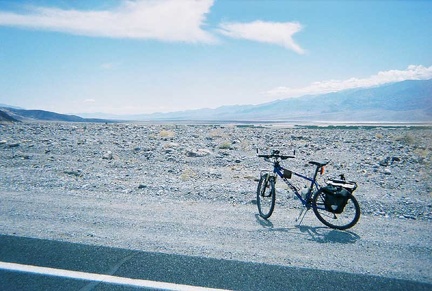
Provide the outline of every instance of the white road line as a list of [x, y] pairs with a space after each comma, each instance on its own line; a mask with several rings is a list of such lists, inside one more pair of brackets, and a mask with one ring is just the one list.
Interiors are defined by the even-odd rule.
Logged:
[[153, 281], [106, 275], [76, 271], [43, 267], [13, 263], [3, 262], [0, 261], [0, 269], [8, 270], [12, 271], [32, 273], [36, 274], [68, 278], [91, 281], [121, 285], [159, 289], [168, 290], [190, 290], [194, 291], [209, 290], [223, 290], [221, 289], [217, 289], [194, 286], [171, 283]]

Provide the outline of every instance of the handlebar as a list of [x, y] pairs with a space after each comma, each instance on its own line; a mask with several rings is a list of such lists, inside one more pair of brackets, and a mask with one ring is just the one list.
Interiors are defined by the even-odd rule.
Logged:
[[268, 154], [270, 155], [258, 155], [258, 157], [269, 158], [279, 158], [283, 160], [285, 160], [289, 158], [296, 158], [293, 156], [278, 155], [272, 154]]
[[272, 154], [259, 154], [256, 156], [261, 157], [267, 159], [273, 158], [278, 159], [285, 160], [289, 158], [295, 158], [295, 156], [287, 155], [281, 155], [279, 150], [273, 150]]

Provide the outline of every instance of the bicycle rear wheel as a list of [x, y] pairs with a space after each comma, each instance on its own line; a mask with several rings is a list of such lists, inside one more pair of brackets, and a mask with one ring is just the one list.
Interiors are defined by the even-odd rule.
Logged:
[[314, 212], [316, 216], [322, 223], [331, 228], [343, 230], [353, 227], [358, 221], [360, 217], [360, 209], [359, 204], [354, 196], [350, 194], [346, 205], [342, 213], [338, 214], [326, 210], [324, 202], [325, 200], [325, 195], [322, 191], [318, 191], [313, 198], [312, 207]]
[[274, 179], [267, 174], [263, 174], [260, 179], [257, 190], [257, 204], [259, 213], [262, 218], [267, 219], [272, 215], [275, 205], [275, 188]]

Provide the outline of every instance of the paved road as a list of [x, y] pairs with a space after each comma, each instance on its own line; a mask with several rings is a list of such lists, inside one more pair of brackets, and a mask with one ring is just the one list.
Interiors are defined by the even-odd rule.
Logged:
[[330, 271], [323, 271], [282, 266], [242, 262], [236, 261], [137, 251], [125, 249], [104, 247], [14, 236], [0, 235], [0, 242], [0, 275], [0, 285], [2, 290], [131, 290], [136, 288], [126, 284], [111, 284], [98, 281], [103, 278], [91, 280], [78, 279], [55, 276], [13, 271], [4, 267], [5, 263], [15, 263], [26, 266], [37, 266], [63, 270], [78, 271], [93, 274], [106, 274], [113, 278], [130, 278], [222, 289], [243, 290], [350, 290], [354, 289], [359, 290], [432, 290], [432, 285], [410, 281]]

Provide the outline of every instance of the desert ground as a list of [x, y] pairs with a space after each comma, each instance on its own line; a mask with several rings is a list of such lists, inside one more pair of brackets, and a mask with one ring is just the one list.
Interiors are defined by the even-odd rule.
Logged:
[[[326, 127], [247, 124], [188, 124], [19, 122], [0, 124], [0, 233], [3, 234], [188, 255], [376, 275], [432, 283], [432, 228], [432, 180], [431, 176], [432, 128], [422, 126], [334, 126]], [[357, 182], [359, 187], [354, 193], [360, 204], [362, 215], [358, 224], [347, 231], [332, 230], [321, 224], [310, 210], [299, 227], [295, 221], [301, 205], [280, 181], [277, 185], [277, 201], [275, 213], [267, 222], [257, 215], [256, 188], [260, 169], [267, 169], [271, 165], [256, 156], [256, 149], [263, 153], [276, 149], [297, 157], [283, 162], [284, 166], [296, 172], [311, 175], [313, 168], [307, 161], [331, 161], [319, 182], [323, 185], [327, 178], [345, 174], [346, 178]], [[292, 179], [301, 188], [303, 181]]]

